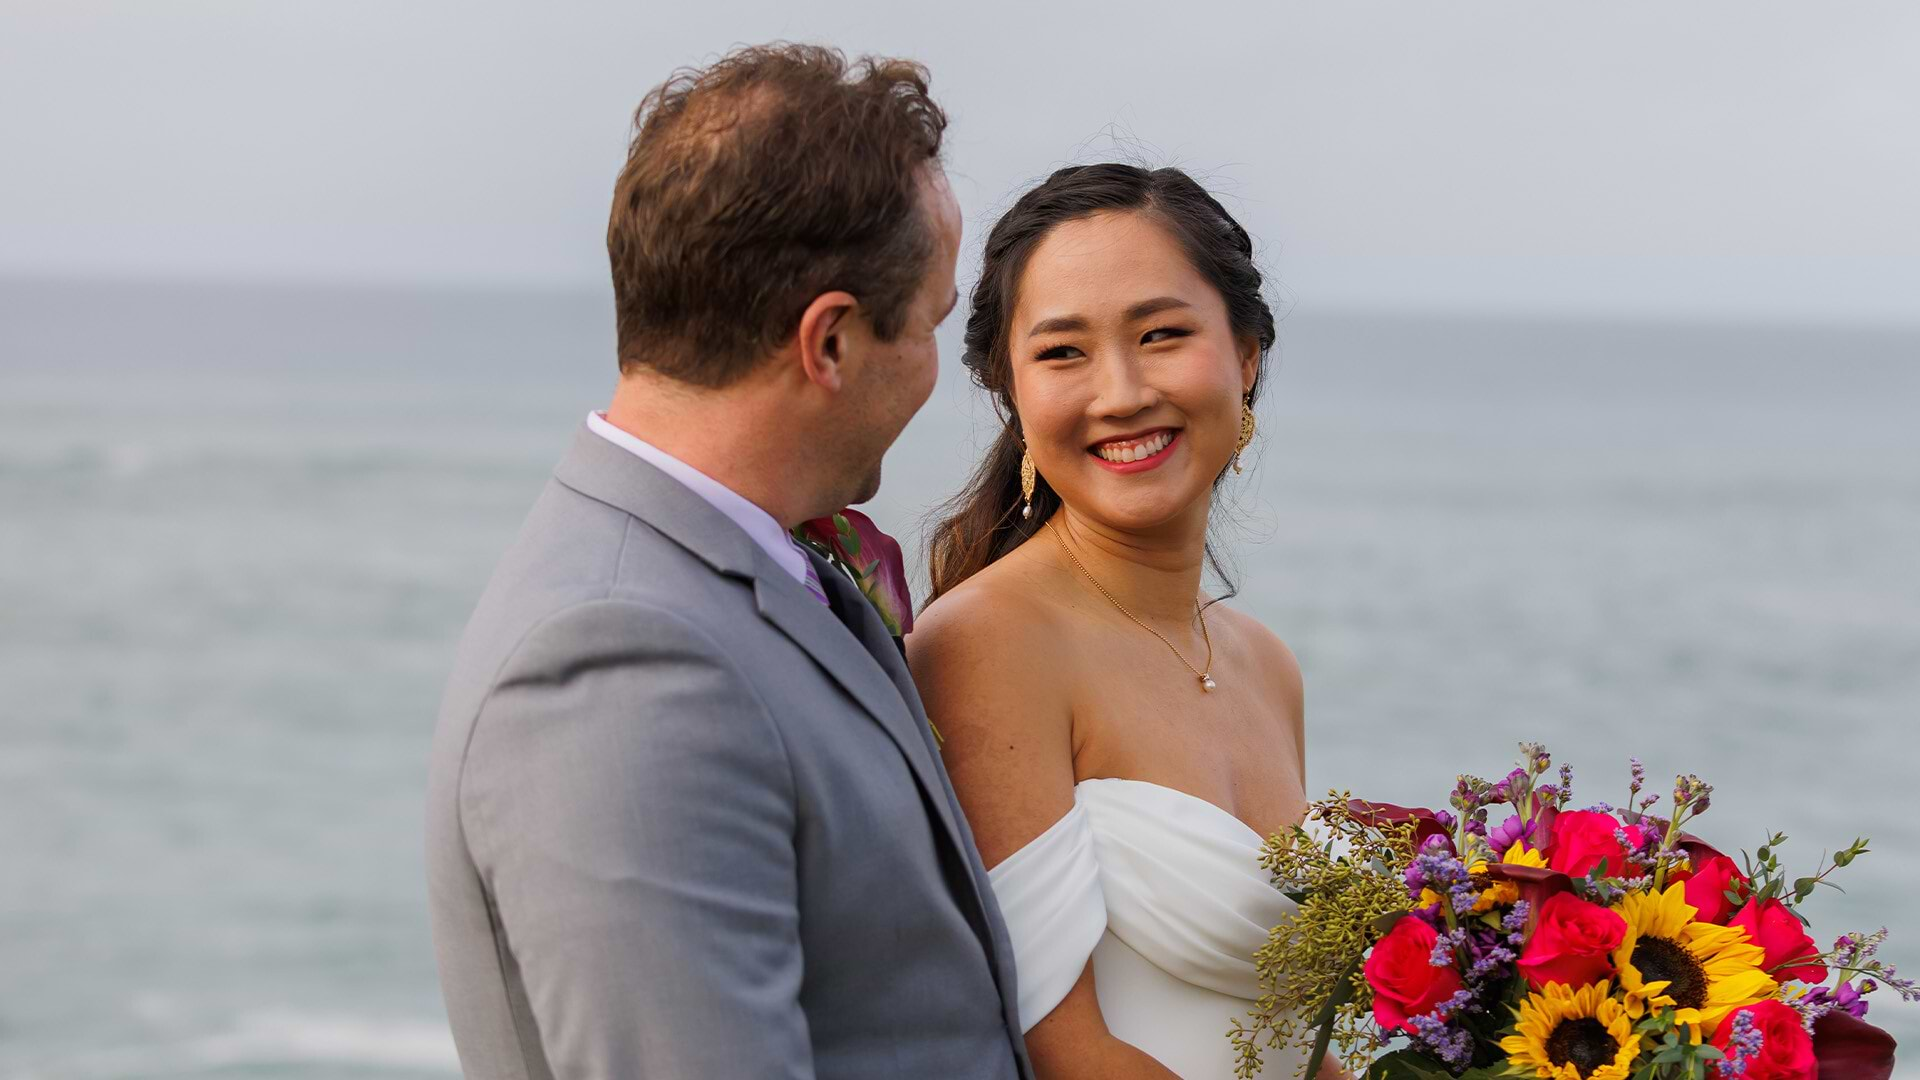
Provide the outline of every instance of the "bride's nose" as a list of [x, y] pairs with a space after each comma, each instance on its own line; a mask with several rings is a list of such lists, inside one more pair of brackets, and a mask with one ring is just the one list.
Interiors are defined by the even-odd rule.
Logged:
[[1131, 351], [1108, 352], [1098, 367], [1095, 396], [1091, 404], [1091, 414], [1106, 418], [1124, 418], [1138, 414], [1159, 403], [1160, 394], [1146, 376], [1139, 356]]

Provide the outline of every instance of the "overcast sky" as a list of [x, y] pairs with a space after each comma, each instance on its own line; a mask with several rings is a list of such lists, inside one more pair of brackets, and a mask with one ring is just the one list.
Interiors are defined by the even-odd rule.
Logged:
[[275, 278], [603, 288], [605, 211], [635, 102], [675, 66], [702, 61], [733, 43], [789, 37], [923, 59], [953, 119], [948, 159], [974, 243], [1015, 190], [1058, 164], [1129, 151], [1199, 172], [1242, 214], [1294, 304], [1920, 320], [1920, 4], [1735, 2], [1179, 3], [674, 3], [261, 2], [10, 0], [0, 6], [0, 274]]

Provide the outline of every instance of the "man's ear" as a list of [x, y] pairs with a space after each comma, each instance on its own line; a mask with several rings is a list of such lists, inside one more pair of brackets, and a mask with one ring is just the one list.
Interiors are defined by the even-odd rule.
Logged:
[[834, 291], [819, 295], [804, 310], [799, 323], [797, 341], [802, 369], [807, 378], [824, 389], [838, 392], [842, 382], [842, 364], [847, 344], [847, 334], [859, 302], [853, 295], [844, 291]]

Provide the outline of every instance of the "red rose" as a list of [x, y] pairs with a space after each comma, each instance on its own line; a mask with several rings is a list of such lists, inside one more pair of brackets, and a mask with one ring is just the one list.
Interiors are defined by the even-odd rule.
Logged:
[[1376, 943], [1364, 966], [1364, 974], [1373, 993], [1374, 1018], [1385, 1028], [1413, 1032], [1409, 1018], [1427, 1014], [1462, 988], [1463, 981], [1455, 965], [1434, 966], [1430, 958], [1439, 936], [1434, 928], [1419, 918], [1401, 918], [1388, 933]]
[[1551, 896], [1542, 907], [1538, 924], [1526, 946], [1517, 967], [1536, 991], [1553, 981], [1577, 989], [1612, 975], [1613, 969], [1609, 954], [1620, 946], [1626, 931], [1626, 922], [1619, 914], [1567, 892]]
[[[1558, 814], [1553, 824], [1548, 855], [1548, 868], [1576, 878], [1585, 877], [1605, 860], [1607, 876], [1622, 877], [1629, 875], [1627, 852], [1616, 836], [1624, 827], [1611, 815], [1595, 811], [1569, 811]], [[1641, 825], [1624, 826], [1629, 841], [1638, 844], [1643, 835]]]
[[1812, 962], [1774, 971], [1781, 965], [1818, 955], [1820, 951], [1796, 916], [1778, 899], [1769, 899], [1763, 902], [1749, 901], [1728, 924], [1745, 930], [1751, 942], [1761, 947], [1765, 953], [1763, 968], [1779, 981], [1794, 980], [1817, 984], [1824, 981], [1828, 973], [1824, 965]]
[[1745, 895], [1749, 881], [1732, 860], [1724, 855], [1715, 855], [1693, 869], [1690, 874], [1683, 877], [1676, 876], [1673, 880], [1685, 882], [1685, 902], [1698, 909], [1697, 918], [1701, 921], [1725, 926], [1728, 917], [1736, 910], [1733, 902], [1727, 899], [1726, 894], [1738, 882], [1738, 892]]
[[1729, 1046], [1735, 1027], [1735, 1018], [1742, 1013], [1751, 1014], [1754, 1028], [1764, 1040], [1757, 1056], [1748, 1059], [1744, 1080], [1816, 1080], [1818, 1073], [1812, 1037], [1807, 1032], [1798, 1013], [1778, 1000], [1767, 999], [1735, 1011], [1720, 1023], [1710, 1042], [1731, 1057]]

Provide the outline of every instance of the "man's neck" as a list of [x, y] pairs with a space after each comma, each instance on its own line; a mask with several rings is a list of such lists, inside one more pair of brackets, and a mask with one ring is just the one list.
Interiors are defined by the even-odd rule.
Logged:
[[765, 388], [742, 384], [722, 390], [706, 390], [646, 372], [624, 374], [604, 417], [610, 424], [663, 451], [763, 509], [784, 528], [792, 528], [803, 519], [807, 490], [804, 461], [790, 439], [776, 435]]

